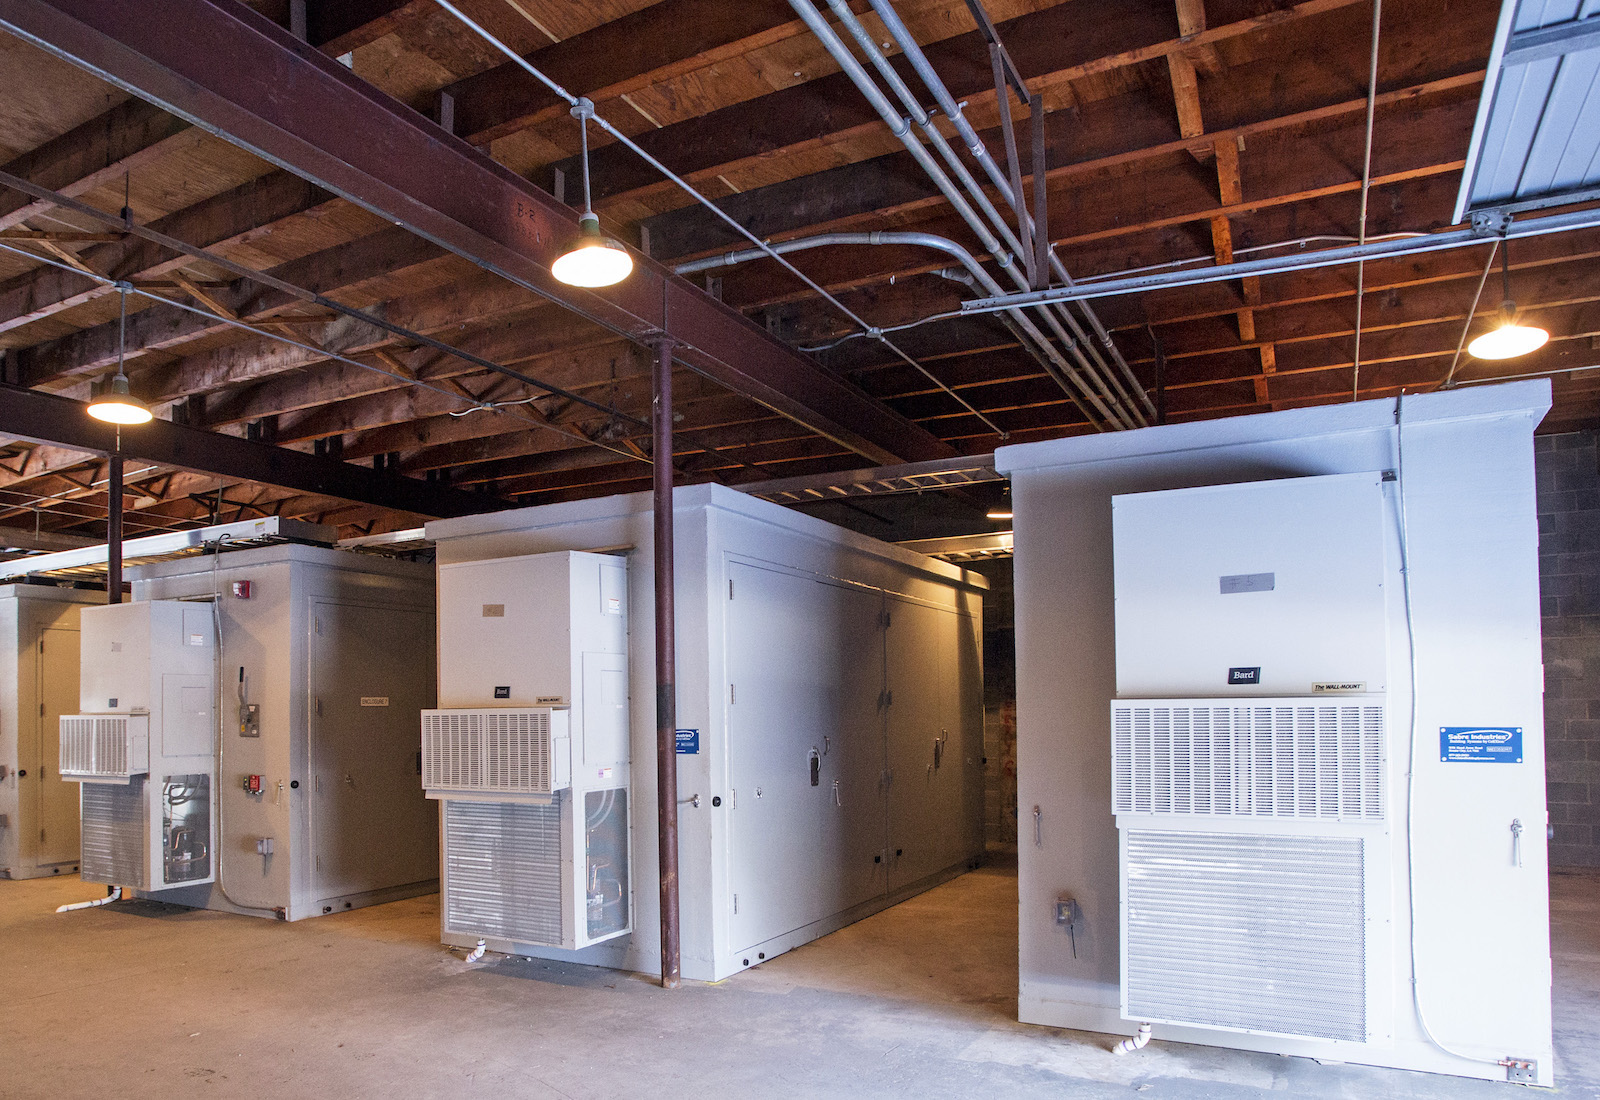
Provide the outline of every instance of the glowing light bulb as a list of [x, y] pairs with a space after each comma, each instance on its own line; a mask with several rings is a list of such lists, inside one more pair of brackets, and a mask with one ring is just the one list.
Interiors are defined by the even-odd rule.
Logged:
[[551, 271], [558, 280], [568, 285], [593, 288], [615, 285], [631, 273], [633, 266], [632, 257], [619, 243], [601, 236], [597, 216], [585, 213], [580, 222], [581, 229], [578, 241], [552, 264]]
[[1549, 333], [1541, 328], [1508, 322], [1501, 325], [1475, 338], [1468, 346], [1469, 353], [1478, 359], [1493, 360], [1503, 360], [1525, 355], [1543, 346], [1549, 339]]
[[91, 416], [104, 422], [122, 425], [134, 425], [148, 423], [153, 419], [153, 415], [143, 402], [132, 396], [126, 376], [119, 374], [112, 379], [110, 388], [90, 403], [87, 410]]

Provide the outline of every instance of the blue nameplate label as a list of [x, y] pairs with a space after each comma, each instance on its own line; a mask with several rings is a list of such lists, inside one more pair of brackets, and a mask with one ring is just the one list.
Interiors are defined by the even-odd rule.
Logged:
[[699, 729], [676, 729], [676, 753], [681, 754], [698, 754], [700, 733]]
[[1440, 727], [1440, 757], [1443, 762], [1521, 763], [1523, 758], [1522, 745], [1522, 729], [1518, 727]]

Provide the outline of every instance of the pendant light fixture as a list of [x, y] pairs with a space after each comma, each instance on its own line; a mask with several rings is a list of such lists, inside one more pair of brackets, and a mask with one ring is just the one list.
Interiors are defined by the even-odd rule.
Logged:
[[556, 279], [568, 285], [589, 288], [613, 286], [629, 275], [633, 266], [632, 258], [621, 244], [602, 235], [597, 216], [592, 212], [587, 144], [587, 122], [594, 114], [593, 102], [580, 97], [569, 113], [580, 122], [582, 141], [581, 153], [584, 207], [580, 222], [580, 234], [575, 243], [552, 264], [551, 270]]
[[1509, 241], [1501, 241], [1503, 297], [1500, 323], [1496, 327], [1474, 339], [1468, 346], [1468, 352], [1476, 358], [1488, 360], [1503, 360], [1525, 355], [1543, 346], [1550, 339], [1546, 329], [1519, 323], [1516, 304], [1511, 298], [1509, 282]]
[[119, 425], [135, 425], [147, 423], [153, 419], [151, 411], [144, 403], [132, 395], [124, 369], [126, 337], [126, 284], [119, 283], [117, 287], [120, 301], [119, 318], [119, 340], [117, 370], [106, 390], [92, 400], [88, 406], [89, 414], [99, 420]]

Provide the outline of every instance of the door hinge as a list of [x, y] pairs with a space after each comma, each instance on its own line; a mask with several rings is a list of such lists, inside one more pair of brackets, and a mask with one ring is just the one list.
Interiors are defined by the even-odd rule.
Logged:
[[739, 902], [737, 892], [733, 896], [733, 913], [736, 914], [739, 912]]
[[320, 618], [316, 618], [314, 621], [314, 630], [316, 635], [321, 636], [323, 633], [323, 624]]
[[730, 809], [737, 809], [737, 788], [730, 788]]
[[729, 600], [734, 599], [734, 580], [730, 577], [728, 584]]
[[736, 688], [734, 684], [730, 683], [729, 687], [730, 689], [730, 704], [736, 703]]
[[41, 827], [39, 837], [40, 842], [44, 842], [46, 838], [46, 830]]
[[46, 705], [42, 701], [39, 705], [39, 711], [40, 717], [44, 717], [46, 714]]
[[319, 696], [314, 699], [314, 714], [319, 717], [323, 715], [323, 704]]
[[887, 630], [891, 626], [892, 620], [892, 616], [890, 612], [886, 610], [881, 613], [881, 627]]

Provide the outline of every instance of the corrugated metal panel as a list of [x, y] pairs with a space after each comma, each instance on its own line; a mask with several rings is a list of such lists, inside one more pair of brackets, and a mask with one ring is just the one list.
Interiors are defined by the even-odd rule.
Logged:
[[1385, 711], [1381, 702], [1324, 700], [1252, 700], [1249, 704], [1183, 700], [1113, 701], [1113, 810], [1119, 814], [1225, 815], [1332, 820], [1382, 820], [1385, 815], [1384, 780]]
[[84, 880], [143, 889], [149, 889], [145, 851], [147, 824], [144, 794], [145, 777], [136, 775], [127, 786], [92, 783], [83, 784], [81, 806], [81, 875]]
[[544, 806], [532, 804], [446, 801], [444, 805], [444, 921], [447, 932], [508, 939], [519, 943], [559, 946], [563, 943], [562, 907], [560, 803]]
[[1364, 876], [1362, 840], [1356, 838], [1267, 836], [1130, 830], [1126, 835], [1125, 883], [1125, 1016], [1133, 1019], [1356, 1041], [1367, 1039]]
[[1560, 203], [1593, 197], [1600, 186], [1600, 0], [1506, 0], [1469, 153], [1467, 173], [1458, 202], [1457, 219], [1474, 210]]

